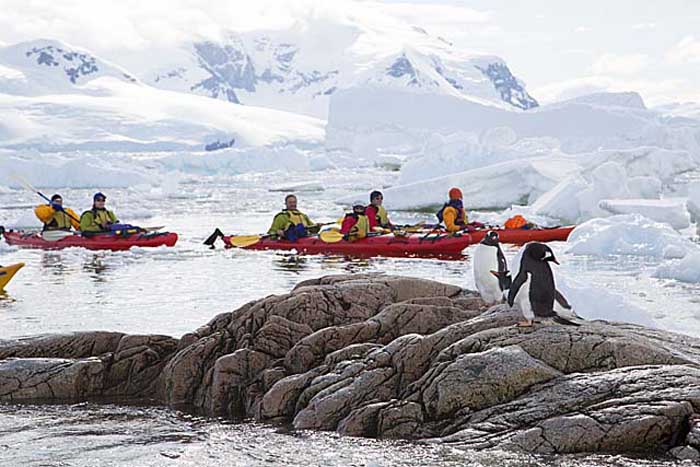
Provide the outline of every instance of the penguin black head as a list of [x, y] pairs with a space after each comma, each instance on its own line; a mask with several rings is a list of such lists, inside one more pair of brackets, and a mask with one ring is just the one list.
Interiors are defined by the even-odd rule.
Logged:
[[542, 243], [537, 242], [533, 242], [528, 244], [525, 249], [524, 255], [536, 261], [549, 262], [553, 262], [558, 265], [559, 263], [550, 247]]
[[490, 246], [498, 246], [499, 242], [499, 236], [497, 232], [495, 231], [488, 231], [485, 236], [480, 243]]

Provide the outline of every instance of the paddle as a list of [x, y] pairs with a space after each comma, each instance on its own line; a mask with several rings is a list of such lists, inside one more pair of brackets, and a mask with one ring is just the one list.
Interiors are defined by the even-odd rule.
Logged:
[[[328, 230], [320, 233], [319, 238], [326, 243], [337, 243], [344, 240], [344, 235], [337, 230]], [[370, 232], [364, 238], [374, 237], [378, 237], [386, 234], [378, 232]]]
[[[253, 245], [263, 239], [272, 237], [276, 234], [265, 234], [263, 235], [240, 235], [231, 237], [229, 242], [231, 246], [240, 247], [245, 247]], [[318, 227], [337, 224], [335, 222], [326, 223], [314, 224]], [[335, 232], [332, 230], [322, 232], [318, 235], [323, 239], [323, 234], [330, 232]], [[341, 238], [342, 240], [342, 233]]]
[[[265, 238], [270, 238], [276, 234], [258, 234], [256, 235], [243, 235], [231, 236], [229, 242], [230, 246], [239, 247], [245, 247], [250, 246]], [[215, 243], [218, 238], [223, 238], [224, 236], [223, 232], [217, 227], [214, 232], [203, 242], [203, 244], [209, 246], [213, 249]], [[319, 223], [309, 227], [320, 227], [337, 224], [337, 222]]]
[[236, 247], [241, 247], [241, 248], [253, 245], [257, 243], [264, 238], [268, 238], [272, 236], [272, 234], [268, 234], [264, 235], [246, 235], [232, 236], [229, 241], [230, 245]]
[[72, 219], [79, 223], [80, 223], [80, 219], [79, 219], [72, 215], [67, 211], [66, 211], [61, 207], [57, 209], [50, 199], [31, 185], [26, 179], [22, 177], [17, 174], [12, 174], [11, 177], [13, 178], [30, 191], [34, 192], [41, 197], [51, 205], [54, 209], [58, 210], [62, 211]]
[[328, 243], [336, 243], [341, 241], [344, 239], [344, 235], [337, 230], [327, 230], [319, 233], [319, 237], [323, 242]]
[[50, 231], [45, 231], [41, 233], [42, 239], [51, 242], [55, 242], [63, 239], [70, 236], [72, 236], [75, 234], [73, 232], [58, 230], [48, 230]]

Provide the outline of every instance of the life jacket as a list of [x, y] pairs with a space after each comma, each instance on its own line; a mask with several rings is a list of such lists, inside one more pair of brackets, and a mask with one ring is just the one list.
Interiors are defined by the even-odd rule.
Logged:
[[518, 214], [510, 218], [503, 224], [506, 229], [521, 229], [527, 226], [527, 221], [523, 216]]
[[70, 208], [64, 208], [64, 211], [57, 211], [50, 205], [40, 205], [34, 209], [35, 214], [43, 224], [43, 230], [63, 230], [67, 231], [71, 230], [71, 227], [79, 228], [79, 224], [69, 216], [78, 217]]
[[366, 214], [369, 219], [370, 224], [370, 228], [374, 228], [376, 226], [385, 227], [390, 225], [390, 223], [387, 212], [383, 206], [375, 206], [371, 204], [366, 207]]
[[441, 224], [444, 222], [444, 212], [446, 208], [450, 207], [456, 210], [457, 214], [455, 223], [458, 225], [466, 225], [466, 217], [464, 209], [461, 200], [450, 200], [449, 202], [444, 204], [442, 208], [435, 214]]
[[296, 225], [300, 224], [306, 226], [306, 221], [305, 223], [306, 216], [298, 210], [286, 210], [282, 210], [287, 216], [291, 224]]
[[[81, 216], [81, 232], [98, 232], [109, 231], [103, 229], [100, 225], [105, 223], [112, 224], [118, 222], [116, 216], [110, 211], [106, 209], [100, 209], [92, 208], [92, 209], [84, 212]], [[88, 225], [83, 225], [83, 218], [88, 214], [92, 214], [92, 223]]]
[[345, 215], [341, 227], [340, 232], [348, 237], [349, 240], [356, 240], [366, 237], [370, 230], [370, 222], [367, 215], [353, 213], [349, 213]]

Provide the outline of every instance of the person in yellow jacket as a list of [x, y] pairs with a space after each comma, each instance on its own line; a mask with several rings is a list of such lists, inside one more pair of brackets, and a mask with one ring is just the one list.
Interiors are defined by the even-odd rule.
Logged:
[[83, 212], [80, 218], [80, 230], [84, 233], [94, 233], [107, 232], [111, 231], [110, 226], [119, 222], [115, 214], [111, 211], [105, 208], [106, 197], [103, 193], [99, 192], [93, 196], [93, 206], [91, 210]]
[[309, 234], [318, 232], [320, 228], [317, 224], [312, 222], [307, 215], [297, 210], [297, 199], [295, 195], [290, 194], [285, 197], [285, 209], [275, 215], [272, 224], [268, 230], [268, 234], [293, 241], [299, 238], [308, 236]]
[[436, 214], [440, 222], [444, 222], [446, 229], [449, 233], [455, 233], [468, 228], [468, 219], [463, 206], [463, 196], [461, 190], [458, 188], [451, 188], [449, 191], [449, 202], [444, 204], [440, 211]]
[[60, 194], [54, 194], [51, 198], [50, 203], [37, 206], [34, 211], [36, 216], [43, 224], [43, 231], [57, 230], [68, 231], [72, 228], [78, 230], [80, 226], [77, 215], [72, 209], [63, 207], [63, 200]]

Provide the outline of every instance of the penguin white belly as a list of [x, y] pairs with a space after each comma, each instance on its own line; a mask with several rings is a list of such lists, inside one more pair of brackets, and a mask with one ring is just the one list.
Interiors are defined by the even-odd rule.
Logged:
[[526, 280], [519, 289], [513, 303], [518, 306], [526, 320], [533, 321], [535, 317], [530, 300], [530, 296], [531, 274], [527, 272], [527, 278]]
[[478, 244], [474, 251], [473, 260], [473, 265], [475, 284], [478, 291], [484, 301], [490, 304], [496, 303], [501, 301], [503, 297], [503, 293], [500, 289], [498, 278], [493, 275], [491, 271], [498, 271], [497, 248], [488, 245]]

